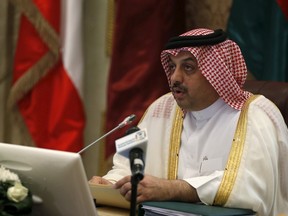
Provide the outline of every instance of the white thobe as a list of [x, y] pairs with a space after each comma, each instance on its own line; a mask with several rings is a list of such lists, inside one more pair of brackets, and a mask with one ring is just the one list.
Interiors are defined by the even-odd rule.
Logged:
[[[147, 129], [148, 137], [148, 143], [145, 161], [145, 173], [161, 178], [169, 178], [175, 174], [170, 171], [177, 170], [178, 178], [182, 178], [195, 187], [202, 202], [212, 205], [217, 204], [229, 207], [247, 208], [256, 211], [259, 216], [273, 216], [283, 213], [288, 215], [288, 167], [287, 163], [288, 153], [288, 134], [287, 127], [280, 112], [272, 102], [262, 96], [249, 100], [248, 106], [241, 111], [238, 122], [238, 111], [233, 111], [219, 100], [211, 107], [200, 112], [187, 114], [183, 121], [183, 124], [179, 124], [181, 118], [178, 114], [180, 109], [171, 94], [167, 94], [155, 101], [148, 109], [138, 127]], [[103, 177], [113, 182], [117, 181], [127, 175], [131, 175], [129, 160], [118, 154], [114, 154], [114, 167]], [[177, 158], [177, 154], [173, 154], [175, 145], [180, 145], [180, 139], [174, 139], [173, 134], [181, 133], [181, 144], [179, 161], [172, 159]], [[202, 127], [204, 134], [200, 140], [196, 142], [196, 134], [202, 133], [196, 126]], [[189, 126], [192, 119], [197, 119], [195, 125]], [[178, 170], [174, 162], [181, 166]], [[192, 139], [194, 147], [189, 145]], [[209, 117], [201, 118], [202, 114]], [[235, 122], [237, 122], [237, 128], [235, 131]], [[234, 139], [231, 146], [231, 139]], [[190, 162], [191, 157], [194, 162]]]
[[221, 181], [230, 150], [237, 123], [240, 113], [240, 111], [233, 109], [220, 98], [210, 106], [200, 111], [189, 112], [185, 115], [181, 137], [181, 145], [179, 154], [178, 175], [178, 179], [184, 179], [195, 188], [199, 190], [198, 194], [201, 196], [200, 190], [202, 186], [208, 182], [214, 185], [215, 190], [210, 192], [208, 197], [205, 200], [209, 199], [208, 203], [213, 203], [218, 187]]

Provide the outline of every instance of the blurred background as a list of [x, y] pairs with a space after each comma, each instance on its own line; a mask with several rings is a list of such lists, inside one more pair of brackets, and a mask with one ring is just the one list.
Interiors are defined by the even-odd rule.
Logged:
[[[238, 43], [246, 60], [249, 73], [248, 79], [288, 81], [288, 0], [123, 0], [0, 0], [0, 142], [66, 151], [77, 152], [119, 124], [123, 119], [131, 114], [136, 114], [135, 126], [151, 102], [169, 90], [166, 78], [160, 63], [160, 53], [169, 38], [194, 28], [225, 29], [230, 38]], [[115, 151], [114, 140], [125, 135], [126, 127], [113, 133], [90, 148], [82, 154], [83, 160], [88, 179], [95, 175], [103, 175], [111, 166], [112, 155]]]

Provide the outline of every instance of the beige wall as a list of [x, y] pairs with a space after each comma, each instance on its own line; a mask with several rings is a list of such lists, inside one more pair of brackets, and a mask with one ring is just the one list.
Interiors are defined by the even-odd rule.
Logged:
[[[108, 11], [107, 4], [108, 0], [84, 0], [84, 50], [85, 66], [84, 89], [84, 96], [86, 112], [87, 124], [85, 131], [85, 143], [87, 144], [92, 142], [103, 134], [103, 128], [106, 103], [106, 87], [110, 60], [106, 53], [106, 44], [107, 12]], [[96, 145], [87, 150], [84, 156], [84, 163], [88, 177], [99, 173], [98, 165], [102, 162], [99, 159], [101, 151], [100, 145]]]

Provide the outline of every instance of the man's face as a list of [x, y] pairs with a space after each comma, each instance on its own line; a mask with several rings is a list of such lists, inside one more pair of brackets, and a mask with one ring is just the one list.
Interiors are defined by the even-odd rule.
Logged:
[[198, 67], [197, 59], [189, 52], [180, 52], [177, 56], [170, 55], [169, 69], [171, 82], [171, 89], [175, 99], [178, 105], [183, 109], [187, 111], [196, 111], [201, 110], [209, 106], [216, 101], [220, 97], [216, 91], [203, 75]]

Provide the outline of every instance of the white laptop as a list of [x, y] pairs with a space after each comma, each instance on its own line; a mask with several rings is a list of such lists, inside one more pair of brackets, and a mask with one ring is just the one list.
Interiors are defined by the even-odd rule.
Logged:
[[21, 180], [32, 192], [35, 203], [33, 206], [32, 216], [93, 216], [98, 214], [89, 188], [87, 179], [81, 157], [78, 153], [75, 153], [24, 146], [11, 144], [0, 143], [0, 164], [18, 174]]

